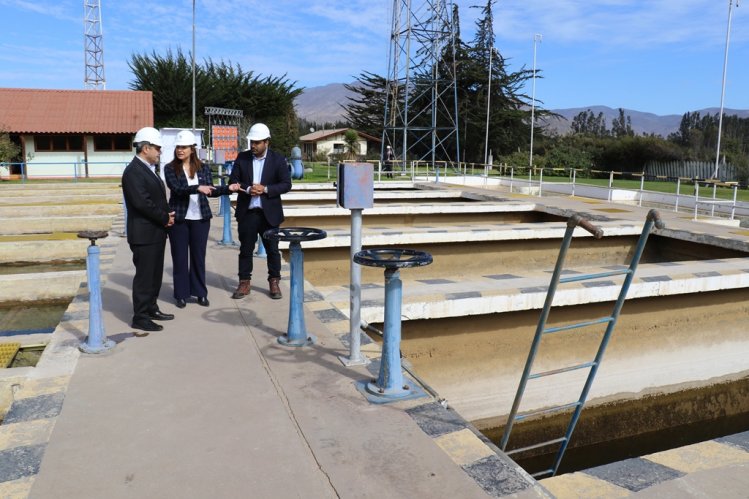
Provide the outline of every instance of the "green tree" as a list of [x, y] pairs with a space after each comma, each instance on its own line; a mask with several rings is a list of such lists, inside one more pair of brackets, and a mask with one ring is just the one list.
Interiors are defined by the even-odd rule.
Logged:
[[[287, 155], [298, 140], [298, 125], [293, 101], [303, 90], [294, 88], [295, 83], [288, 80], [285, 75], [279, 77], [255, 75], [252, 71], [246, 71], [238, 64], [207, 59], [201, 64], [196, 64], [196, 127], [207, 128], [208, 121], [204, 113], [205, 106], [242, 110], [245, 118], [240, 131], [240, 136], [245, 133], [248, 125], [255, 122], [265, 122], [271, 130], [273, 148]], [[155, 127], [190, 127], [192, 123], [192, 70], [190, 58], [178, 50], [175, 55], [171, 50], [162, 56], [154, 51], [150, 54], [133, 54], [128, 64], [135, 78], [129, 85], [132, 90], [147, 90], [153, 92], [154, 122]]]
[[350, 126], [359, 131], [378, 137], [382, 135], [384, 119], [384, 109], [386, 98], [385, 90], [386, 86], [386, 78], [367, 71], [363, 71], [356, 79], [356, 83], [343, 85], [354, 95], [348, 97], [348, 102], [342, 105], [344, 112], [344, 116]]
[[346, 152], [349, 159], [355, 159], [359, 153], [359, 137], [356, 131], [352, 129], [350, 129], [345, 132], [344, 137], [344, 141], [346, 148]]
[[579, 113], [573, 118], [571, 126], [572, 132], [575, 134], [586, 135], [600, 138], [609, 136], [609, 132], [607, 128], [605, 118], [602, 112], [599, 112], [597, 116], [589, 109], [586, 110]]
[[634, 136], [635, 134], [632, 128], [631, 121], [631, 117], [625, 114], [623, 109], [619, 107], [618, 112], [618, 117], [612, 120], [612, 127], [611, 134], [615, 137], [619, 138], [629, 136]]
[[20, 146], [12, 141], [9, 134], [0, 129], [0, 162], [12, 162], [18, 160], [21, 150]]

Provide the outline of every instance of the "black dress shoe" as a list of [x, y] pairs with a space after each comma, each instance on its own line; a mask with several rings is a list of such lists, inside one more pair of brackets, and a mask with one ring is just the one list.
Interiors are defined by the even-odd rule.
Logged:
[[183, 299], [177, 299], [175, 303], [176, 306], [181, 309], [186, 307], [186, 301]]
[[173, 314], [168, 314], [164, 313], [159, 310], [156, 311], [149, 314], [150, 319], [155, 320], [159, 320], [163, 321], [175, 319]]
[[163, 330], [163, 326], [156, 323], [152, 321], [147, 319], [142, 319], [144, 320], [133, 321], [131, 325], [132, 328], [147, 331], [159, 331]]
[[197, 299], [197, 303], [202, 306], [207, 307], [209, 306], [209, 299], [208, 301], [207, 297], [198, 297]]

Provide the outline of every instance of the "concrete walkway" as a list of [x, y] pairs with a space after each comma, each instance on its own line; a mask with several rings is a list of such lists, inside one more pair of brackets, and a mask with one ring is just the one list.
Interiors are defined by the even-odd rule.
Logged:
[[[545, 493], [507, 459], [500, 457], [455, 414], [428, 398], [385, 405], [372, 405], [356, 390], [356, 382], [373, 377], [366, 367], [345, 368], [336, 356], [349, 354], [334, 330], [347, 331], [348, 321], [330, 320], [324, 310], [306, 313], [307, 330], [319, 338], [313, 347], [294, 349], [280, 346], [275, 339], [286, 331], [288, 312], [288, 276], [284, 276], [284, 300], [270, 300], [264, 278], [254, 280], [252, 295], [240, 301], [228, 297], [235, 283], [237, 249], [216, 246], [221, 224], [214, 222], [207, 260], [210, 308], [191, 303], [182, 311], [172, 305], [169, 261], [161, 298], [161, 310], [176, 313], [176, 320], [164, 323], [165, 329], [142, 338], [133, 337], [128, 325], [131, 314], [130, 288], [133, 270], [126, 241], [120, 237], [111, 266], [104, 271], [103, 301], [106, 333], [120, 343], [109, 353], [98, 356], [80, 356], [29, 495], [36, 498], [203, 497], [239, 498], [332, 497], [481, 497], [507, 495], [542, 497]], [[256, 277], [265, 275], [265, 261], [256, 259]]]

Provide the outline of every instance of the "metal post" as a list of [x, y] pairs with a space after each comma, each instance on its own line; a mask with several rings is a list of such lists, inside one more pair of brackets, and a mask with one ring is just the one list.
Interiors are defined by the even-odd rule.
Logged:
[[576, 169], [573, 169], [572, 172], [572, 190], [571, 194], [573, 198], [575, 196], [576, 176]]
[[490, 113], [491, 89], [492, 73], [492, 69], [494, 48], [495, 47], [491, 46], [489, 56], [489, 67], [488, 82], [487, 101], [486, 116], [485, 139], [484, 164], [487, 164], [488, 154], [489, 123]]
[[234, 246], [238, 245], [233, 240], [231, 229], [231, 210], [230, 195], [222, 195], [220, 201], [221, 207], [221, 211], [223, 215], [223, 236], [222, 240], [218, 242], [219, 245]]
[[366, 388], [371, 393], [392, 398], [397, 398], [410, 394], [410, 387], [404, 385], [400, 355], [402, 282], [399, 277], [399, 270], [395, 268], [386, 268], [385, 273], [385, 286], [384, 333], [381, 362], [377, 383], [369, 383]]
[[529, 168], [533, 168], [533, 153], [534, 135], [535, 113], [535, 107], [536, 75], [536, 63], [537, 45], [542, 39], [542, 34], [535, 34], [534, 37], [532, 81], [532, 102], [531, 125], [530, 141], [529, 162]]
[[642, 199], [644, 191], [644, 184], [645, 172], [642, 172], [641, 176], [640, 189], [638, 204], [638, 206], [642, 206]]
[[[728, 11], [728, 17], [726, 33], [726, 37], [723, 68], [721, 93], [719, 117], [715, 166], [712, 177], [718, 179], [721, 140], [724, 103], [726, 81], [728, 54], [730, 39], [730, 35], [732, 16], [732, 12], [734, 0], [729, 0]], [[736, 0], [737, 5], [738, 7], [738, 0]]]
[[361, 266], [354, 261], [354, 255], [361, 250], [362, 209], [351, 209], [351, 236], [350, 253], [351, 257], [350, 266], [350, 325], [349, 334], [350, 352], [348, 358], [341, 356], [338, 357], [344, 365], [348, 366], [361, 365], [365, 365], [369, 363], [369, 359], [361, 355], [360, 347], [361, 341]]
[[261, 258], [267, 258], [267, 254], [264, 245], [262, 237], [259, 234], [257, 244], [257, 249], [254, 256]]
[[290, 262], [290, 297], [288, 329], [286, 334], [278, 338], [278, 343], [287, 346], [299, 347], [313, 344], [315, 341], [315, 337], [307, 335], [303, 311], [304, 295], [304, 277], [303, 254], [300, 242], [296, 241], [289, 242]]
[[95, 243], [95, 239], [91, 239], [91, 244], [88, 248], [87, 253], [87, 275], [89, 294], [89, 330], [87, 340], [79, 345], [79, 350], [85, 353], [96, 354], [104, 352], [114, 347], [115, 345], [114, 341], [106, 339], [102, 319], [102, 307], [100, 283], [100, 271], [99, 267], [100, 253], [100, 249]]

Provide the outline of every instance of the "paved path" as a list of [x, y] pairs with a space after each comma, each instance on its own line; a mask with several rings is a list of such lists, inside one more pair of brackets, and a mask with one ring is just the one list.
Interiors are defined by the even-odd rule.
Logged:
[[[269, 299], [265, 279], [254, 279], [252, 294], [239, 302], [228, 297], [235, 282], [237, 250], [214, 245], [221, 223], [214, 223], [207, 262], [210, 308], [191, 303], [182, 311], [172, 305], [169, 261], [160, 305], [163, 311], [176, 313], [176, 320], [164, 323], [165, 329], [140, 339], [133, 336], [127, 325], [131, 315], [129, 290], [133, 271], [128, 246], [120, 239], [102, 292], [106, 333], [121, 342], [105, 356], [80, 356], [30, 495], [35, 498], [204, 497], [321, 497], [484, 497], [521, 491], [530, 498], [539, 496], [522, 474], [505, 471], [513, 465], [501, 459], [451, 412], [427, 398], [390, 405], [371, 405], [356, 389], [355, 383], [373, 376], [366, 368], [345, 368], [336, 356], [349, 354], [339, 339], [318, 317], [326, 314], [306, 313], [307, 329], [319, 339], [314, 347], [293, 349], [278, 345], [275, 339], [286, 331], [288, 312], [288, 279], [284, 280], [285, 299], [276, 301]], [[256, 275], [264, 275], [265, 263], [258, 259]], [[477, 462], [478, 470], [465, 470]], [[477, 478], [486, 477], [483, 488]]]

